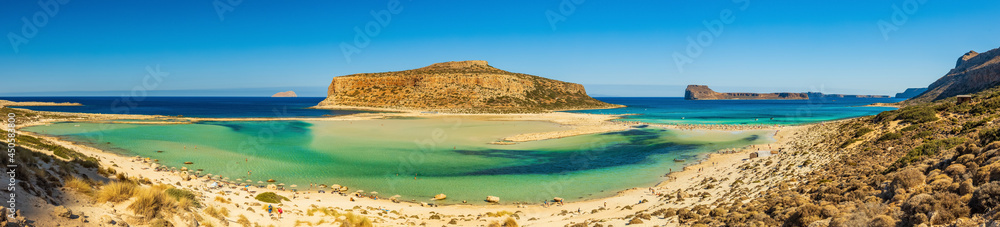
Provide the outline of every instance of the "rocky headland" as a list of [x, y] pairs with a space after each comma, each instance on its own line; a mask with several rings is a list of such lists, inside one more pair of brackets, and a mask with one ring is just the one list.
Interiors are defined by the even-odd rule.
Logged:
[[1000, 53], [1000, 49], [995, 49], [982, 53], [978, 53], [974, 51], [970, 51], [960, 57], [957, 61], [955, 68], [929, 86], [927, 91], [916, 97], [910, 99], [909, 102], [914, 102], [916, 103], [933, 101], [964, 94], [970, 94], [1000, 85]]
[[361, 109], [446, 112], [453, 113], [530, 113], [579, 109], [615, 108], [622, 106], [601, 102], [587, 95], [583, 85], [560, 81], [527, 74], [509, 72], [492, 67], [485, 61], [457, 61], [432, 64], [426, 67], [410, 70], [391, 72], [357, 74], [334, 77], [328, 89], [328, 97], [314, 108], [335, 109]]
[[905, 92], [898, 93], [893, 97], [898, 98], [910, 98], [915, 97], [921, 94], [926, 91], [927, 91], [927, 88], [909, 88], [904, 91]]
[[880, 95], [855, 95], [833, 94], [825, 94], [816, 92], [796, 93], [787, 92], [771, 93], [749, 93], [745, 92], [731, 93], [722, 93], [716, 92], [708, 87], [707, 85], [688, 85], [685, 92], [685, 100], [725, 100], [729, 99], [736, 100], [797, 100], [805, 99], [828, 98], [888, 98], [888, 96]]

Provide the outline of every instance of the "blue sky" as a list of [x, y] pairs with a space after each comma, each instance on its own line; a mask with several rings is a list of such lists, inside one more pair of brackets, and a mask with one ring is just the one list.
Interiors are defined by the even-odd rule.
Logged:
[[[302, 90], [319, 96], [332, 77], [357, 73], [413, 69], [437, 62], [460, 60], [485, 60], [502, 69], [584, 84], [594, 96], [682, 96], [684, 84], [707, 84], [721, 91], [821, 91], [832, 93], [894, 94], [910, 87], [924, 87], [954, 67], [955, 60], [968, 50], [986, 51], [1000, 46], [1000, 28], [996, 24], [1000, 1], [871, 0], [867, 1], [611, 1], [589, 0], [544, 1], [423, 1], [401, 0], [384, 27], [370, 12], [389, 12], [389, 0], [355, 1], [302, 1], [287, 2], [243, 0], [195, 1], [68, 1], [50, 15], [35, 1], [0, 0], [0, 30], [8, 39], [0, 45], [0, 76], [4, 85], [0, 94], [60, 95], [103, 94], [129, 90], [142, 84], [148, 66], [157, 66], [168, 75], [153, 90], [245, 91], [254, 88]], [[363, 29], [370, 23], [378, 24], [379, 32], [347, 60], [341, 44], [355, 44], [355, 27]], [[695, 57], [686, 54], [690, 37], [696, 39], [702, 32], [713, 36]], [[47, 19], [32, 37], [23, 32], [24, 19]], [[726, 19], [721, 32], [713, 33], [703, 22]], [[676, 66], [675, 53], [691, 57], [681, 70]], [[897, 29], [884, 35], [878, 23], [881, 19]], [[554, 15], [563, 19], [553, 24], [548, 18]], [[254, 95], [246, 92], [235, 92], [230, 95]]]

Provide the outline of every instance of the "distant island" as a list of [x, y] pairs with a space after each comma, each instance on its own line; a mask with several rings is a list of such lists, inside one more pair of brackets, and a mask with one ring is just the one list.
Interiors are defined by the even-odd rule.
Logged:
[[706, 85], [688, 85], [685, 92], [685, 99], [688, 100], [800, 100], [820, 98], [888, 98], [888, 96], [882, 95], [854, 95], [832, 94], [825, 94], [817, 92], [795, 93], [788, 92], [772, 93], [723, 93], [715, 92]]
[[328, 89], [328, 97], [313, 108], [328, 109], [359, 109], [421, 111], [434, 111], [456, 113], [521, 113], [584, 109], [613, 108], [622, 106], [599, 101], [587, 95], [583, 85], [560, 81], [527, 74], [509, 72], [492, 67], [485, 61], [456, 61], [452, 62], [437, 63], [419, 69], [391, 72], [357, 74], [334, 77]]
[[297, 94], [293, 91], [286, 91], [284, 92], [279, 92], [271, 96], [272, 97], [297, 97]]

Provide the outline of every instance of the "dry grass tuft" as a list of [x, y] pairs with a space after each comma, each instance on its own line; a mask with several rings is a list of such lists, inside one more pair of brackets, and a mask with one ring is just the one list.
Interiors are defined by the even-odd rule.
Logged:
[[225, 220], [225, 218], [229, 216], [230, 213], [228, 209], [224, 207], [219, 207], [211, 206], [204, 209], [203, 212], [208, 215], [216, 218], [220, 220]]
[[64, 185], [65, 188], [71, 189], [84, 194], [91, 194], [93, 191], [92, 185], [87, 181], [76, 177], [75, 176], [71, 176], [66, 181]]
[[133, 183], [129, 182], [118, 181], [105, 185], [98, 190], [95, 195], [95, 200], [99, 203], [109, 202], [116, 203], [122, 202], [127, 200], [131, 198], [135, 194], [137, 190], [137, 186]]
[[504, 221], [503, 226], [508, 227], [517, 227], [519, 226], [515, 219], [511, 217], [509, 217]]
[[237, 224], [238, 224], [242, 227], [248, 227], [252, 226], [250, 221], [249, 221], [247, 217], [241, 214], [241, 215], [238, 216]]

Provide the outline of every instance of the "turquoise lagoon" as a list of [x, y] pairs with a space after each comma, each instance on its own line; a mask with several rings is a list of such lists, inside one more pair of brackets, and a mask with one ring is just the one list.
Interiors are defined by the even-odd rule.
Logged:
[[610, 196], [623, 189], [652, 185], [662, 180], [663, 174], [681, 169], [684, 164], [672, 162], [676, 158], [695, 160], [712, 151], [772, 142], [772, 131], [754, 131], [732, 132], [641, 129], [618, 132], [577, 136], [507, 145], [488, 144], [501, 138], [522, 133], [562, 130], [564, 126], [546, 122], [518, 121], [487, 121], [457, 118], [431, 118], [427, 119], [393, 119], [358, 121], [229, 121], [158, 125], [118, 123], [62, 123], [24, 128], [25, 131], [57, 136], [127, 156], [142, 156], [160, 160], [162, 164], [179, 168], [183, 166], [234, 179], [249, 179], [254, 182], [272, 179], [288, 185], [297, 184], [300, 190], [308, 189], [310, 184], [339, 184], [348, 186], [353, 190], [378, 191], [381, 196], [401, 195], [404, 200], [427, 201], [436, 194], [445, 193], [449, 199], [440, 203], [482, 203], [486, 196], [500, 196], [503, 202], [539, 202], [556, 196], [575, 201]]

